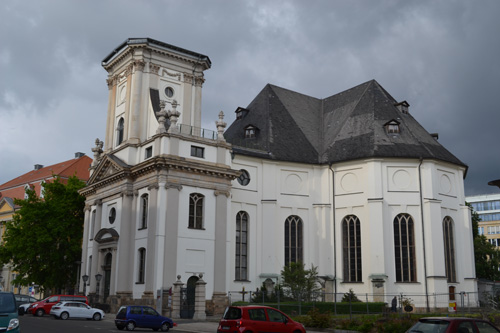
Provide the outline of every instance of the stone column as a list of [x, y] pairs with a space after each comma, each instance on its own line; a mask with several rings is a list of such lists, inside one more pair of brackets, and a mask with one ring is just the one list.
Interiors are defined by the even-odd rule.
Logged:
[[136, 60], [133, 62], [134, 68], [134, 77], [133, 82], [134, 89], [132, 97], [132, 104], [130, 112], [131, 115], [130, 120], [130, 134], [128, 137], [128, 142], [133, 143], [139, 143], [140, 141], [141, 108], [142, 93], [143, 71], [146, 64], [141, 60]]
[[226, 292], [227, 284], [226, 286], [227, 268], [226, 258], [227, 246], [227, 224], [228, 218], [227, 214], [228, 208], [228, 203], [230, 192], [228, 191], [221, 191], [215, 190], [214, 194], [216, 198], [215, 235], [217, 235], [215, 239], [214, 258], [214, 289], [212, 299], [215, 304], [220, 303], [219, 298], [225, 299], [227, 297]]
[[[95, 276], [98, 272], [98, 268], [100, 263], [99, 260], [99, 253], [98, 244], [94, 238], [92, 242], [92, 266], [88, 275], [89, 275], [90, 287], [89, 292], [95, 293], [96, 289], [96, 283]], [[101, 229], [102, 219], [102, 200], [95, 200], [96, 210], [96, 215], [95, 226], [93, 231], [95, 235]]]
[[130, 191], [122, 192], [122, 211], [119, 231], [120, 235], [117, 248], [117, 261], [116, 268], [117, 280], [116, 291], [117, 295], [125, 298], [132, 295], [134, 274], [133, 270], [134, 256], [134, 238], [136, 226], [136, 208], [135, 210], [137, 193]]
[[205, 320], [206, 319], [206, 315], [205, 311], [206, 307], [206, 282], [201, 278], [203, 278], [203, 274], [199, 274], [199, 279], [196, 283], [195, 294], [195, 310], [194, 314], [193, 319], [201, 320]]
[[180, 312], [181, 292], [181, 288], [183, 287], [184, 283], [180, 280], [182, 276], [178, 275], [177, 276], [177, 281], [173, 283], [174, 287], [173, 289], [172, 302], [172, 318], [180, 318]]
[[87, 282], [83, 282], [82, 276], [88, 274], [87, 269], [88, 253], [89, 231], [90, 223], [91, 223], [90, 219], [91, 205], [86, 205], [84, 209], [84, 215], [85, 213], [84, 222], [84, 228], [82, 245], [82, 251], [81, 264], [80, 273], [78, 279], [80, 279], [79, 290], [83, 294], [83, 285]]
[[153, 184], [148, 187], [149, 193], [147, 225], [148, 232], [148, 236], [146, 254], [145, 277], [145, 292], [152, 293], [154, 297], [156, 270], [155, 259], [157, 255], [156, 236], [157, 232], [157, 225], [158, 223], [157, 218], [158, 196], [158, 191], [159, 187], [158, 184]]
[[117, 88], [117, 84], [118, 78], [115, 76], [110, 76], [107, 81], [109, 93], [108, 104], [108, 109], [106, 129], [105, 138], [105, 150], [108, 151], [112, 149], [113, 147], [114, 119], [114, 114]]
[[165, 244], [164, 253], [162, 253], [164, 259], [163, 266], [163, 289], [168, 289], [175, 280], [176, 275], [177, 259], [178, 230], [179, 220], [179, 200], [180, 192], [182, 189], [182, 185], [168, 183], [164, 186], [167, 190], [166, 195], [166, 201], [165, 228]]

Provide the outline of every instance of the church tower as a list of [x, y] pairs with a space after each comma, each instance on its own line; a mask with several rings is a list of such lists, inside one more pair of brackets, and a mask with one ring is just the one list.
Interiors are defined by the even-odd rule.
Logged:
[[[227, 285], [227, 225], [232, 182], [240, 173], [231, 169], [231, 145], [226, 142], [223, 135], [226, 124], [221, 110], [214, 130], [201, 129], [201, 100], [204, 71], [210, 68], [211, 62], [207, 56], [148, 38], [131, 38], [121, 44], [101, 62], [108, 74], [109, 96], [105, 140], [96, 139], [91, 175], [86, 187], [80, 191], [86, 198], [84, 238], [82, 249], [82, 271], [89, 281], [88, 288], [79, 288], [96, 302], [110, 304], [113, 312], [121, 305], [135, 303], [154, 305], [159, 311], [166, 311], [167, 301], [155, 303], [176, 286], [187, 284], [191, 293], [197, 292], [202, 299], [225, 298]], [[205, 312], [200, 309], [194, 316], [204, 316]]]

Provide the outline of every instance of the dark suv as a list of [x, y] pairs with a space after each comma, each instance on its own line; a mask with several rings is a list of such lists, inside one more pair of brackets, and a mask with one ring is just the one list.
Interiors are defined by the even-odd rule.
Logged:
[[177, 326], [170, 318], [162, 316], [154, 309], [148, 306], [122, 306], [117, 313], [115, 320], [115, 324], [118, 329], [122, 331], [125, 327], [129, 331], [133, 331], [136, 327], [141, 328], [150, 328], [155, 331], [160, 330], [164, 332], [169, 331], [170, 328]]
[[294, 333], [306, 333], [304, 326], [300, 323], [294, 321], [285, 314], [278, 310], [271, 307], [263, 306], [231, 306], [226, 309], [222, 319], [221, 319], [216, 333], [269, 332]]

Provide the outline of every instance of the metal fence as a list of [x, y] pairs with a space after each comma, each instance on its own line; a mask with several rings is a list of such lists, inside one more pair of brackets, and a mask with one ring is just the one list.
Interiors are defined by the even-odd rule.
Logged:
[[[327, 293], [318, 293], [291, 298], [280, 292], [244, 291], [228, 291], [230, 305], [239, 302], [266, 305], [277, 308], [291, 315], [303, 315], [316, 308], [322, 312], [329, 312], [336, 315], [380, 314], [393, 312], [400, 313], [463, 313], [484, 312], [497, 310], [500, 297], [500, 293], [490, 292], [473, 292], [420, 294], [371, 294]], [[396, 296], [396, 310], [392, 309], [392, 301]]]
[[192, 126], [183, 124], [180, 124], [179, 131], [182, 134], [184, 134], [207, 139], [216, 140], [217, 138], [217, 132], [215, 131], [197, 127]]

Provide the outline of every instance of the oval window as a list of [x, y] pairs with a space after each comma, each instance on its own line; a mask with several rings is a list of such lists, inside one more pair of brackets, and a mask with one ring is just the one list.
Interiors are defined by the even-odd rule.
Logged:
[[113, 206], [109, 212], [109, 223], [112, 224], [115, 222], [116, 216], [116, 210]]
[[248, 171], [241, 169], [240, 171], [242, 172], [240, 176], [237, 179], [238, 183], [243, 186], [244, 186], [248, 185], [250, 181], [250, 177]]
[[174, 91], [172, 87], [166, 87], [165, 90], [165, 94], [168, 98], [172, 98], [174, 95]]

